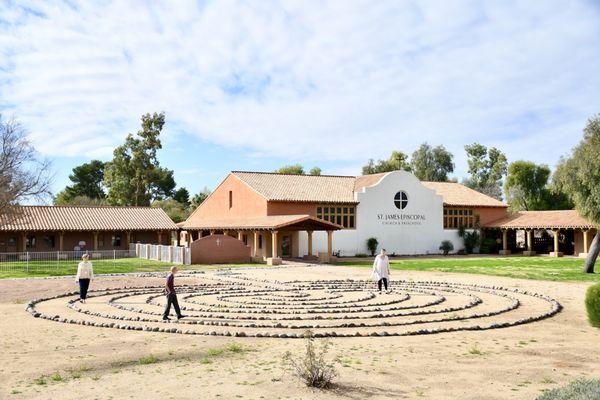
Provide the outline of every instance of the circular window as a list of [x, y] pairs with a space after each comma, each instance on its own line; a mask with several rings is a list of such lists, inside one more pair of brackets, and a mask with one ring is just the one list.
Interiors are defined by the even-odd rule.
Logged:
[[394, 202], [395, 206], [399, 209], [403, 209], [407, 206], [408, 202], [408, 196], [406, 192], [404, 191], [398, 191], [394, 197]]

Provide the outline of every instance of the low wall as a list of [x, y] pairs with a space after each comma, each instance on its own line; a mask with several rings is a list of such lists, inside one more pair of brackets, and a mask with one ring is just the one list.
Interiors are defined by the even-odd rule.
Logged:
[[251, 263], [251, 249], [241, 241], [230, 236], [220, 235], [211, 235], [193, 241], [190, 248], [191, 252], [191, 264], [235, 263]]

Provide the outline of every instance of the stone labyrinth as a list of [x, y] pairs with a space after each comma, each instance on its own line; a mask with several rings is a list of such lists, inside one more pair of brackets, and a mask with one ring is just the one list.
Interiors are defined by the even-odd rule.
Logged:
[[283, 282], [252, 279], [237, 273], [219, 273], [215, 274], [179, 274], [184, 277], [197, 277], [199, 284], [177, 286], [179, 302], [186, 317], [178, 322], [171, 313], [172, 321], [163, 323], [161, 316], [165, 301], [161, 286], [146, 286], [113, 288], [91, 291], [85, 304], [80, 303], [76, 292], [30, 301], [26, 310], [35, 317], [65, 323], [104, 328], [181, 334], [256, 337], [301, 338], [306, 330], [311, 330], [316, 337], [404, 336], [502, 328], [535, 322], [552, 316], [560, 311], [561, 306], [556, 300], [542, 294], [512, 288], [432, 281], [393, 281], [391, 294], [379, 294], [373, 282], [362, 280], [299, 280]]

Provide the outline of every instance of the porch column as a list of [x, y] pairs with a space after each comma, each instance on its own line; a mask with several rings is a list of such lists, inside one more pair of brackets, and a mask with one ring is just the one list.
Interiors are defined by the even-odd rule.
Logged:
[[526, 231], [527, 251], [523, 251], [523, 255], [530, 256], [531, 256], [535, 255], [535, 251], [532, 250], [533, 242], [533, 229], [528, 229]]
[[229, 230], [224, 230], [223, 233], [223, 235], [228, 236], [229, 234]]
[[278, 235], [278, 231], [272, 231], [272, 258], [278, 258]]
[[22, 234], [21, 232], [21, 250], [22, 252], [26, 252], [27, 250], [26, 244], [27, 236], [27, 232], [23, 232]]
[[241, 241], [243, 240], [243, 232], [240, 230], [239, 230], [237, 235], [237, 239]]
[[209, 234], [212, 235], [214, 235], [215, 234], [215, 230], [209, 230]]
[[554, 239], [554, 251], [549, 255], [556, 257], [561, 257], [562, 255], [561, 251], [560, 253], [559, 250], [559, 234], [560, 230], [558, 229], [553, 229]]
[[62, 232], [59, 232], [59, 251], [63, 251], [64, 237], [64, 232], [60, 231]]
[[308, 254], [307, 254], [310, 258], [313, 254], [313, 246], [312, 237], [313, 231], [309, 231], [311, 230], [307, 231], [307, 240]]
[[587, 254], [589, 249], [588, 244], [588, 234], [589, 230], [588, 229], [584, 229], [583, 231], [582, 229], [583, 239], [583, 252]]
[[328, 257], [329, 259], [332, 255], [332, 239], [333, 231], [328, 230], [327, 233], [327, 251]]
[[508, 250], [508, 245], [507, 234], [508, 230], [506, 229], [502, 229], [502, 250], [498, 253], [501, 255], [508, 255], [511, 253], [509, 249]]
[[98, 236], [99, 232], [95, 231], [93, 233], [93, 250], [98, 250]]
[[191, 245], [193, 241], [193, 235], [192, 231], [187, 231], [187, 237], [188, 243], [188, 247], [191, 247]]
[[131, 231], [127, 231], [125, 236], [126, 240], [126, 249], [129, 250], [129, 248], [131, 241]]
[[259, 232], [258, 231], [254, 231], [253, 234], [253, 246], [252, 257], [257, 257], [258, 255], [259, 234]]
[[157, 231], [157, 244], [162, 244], [162, 231]]

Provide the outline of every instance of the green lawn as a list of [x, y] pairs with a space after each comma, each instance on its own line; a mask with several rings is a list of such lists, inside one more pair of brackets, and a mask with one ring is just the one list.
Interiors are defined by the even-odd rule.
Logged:
[[[508, 257], [459, 257], [449, 256], [445, 258], [417, 258], [402, 260], [391, 260], [391, 270], [406, 270], [452, 272], [491, 275], [528, 279], [559, 281], [600, 281], [600, 273], [590, 274], [585, 274], [581, 272], [584, 260], [575, 258], [529, 257], [512, 256]], [[372, 267], [372, 259], [363, 261], [338, 262], [338, 265], [357, 266], [367, 268]], [[600, 261], [596, 269], [600, 272]]]
[[[51, 261], [38, 261], [0, 262], [0, 279], [9, 278], [43, 277], [52, 276], [76, 275], [78, 261], [65, 260], [61, 260], [57, 262]], [[145, 272], [168, 271], [173, 264], [171, 263], [135, 258], [123, 258], [117, 259], [92, 260], [94, 272], [96, 274], [126, 273]], [[228, 264], [226, 265], [192, 265], [180, 266], [181, 270], [200, 269], [215, 269], [227, 267], [265, 266], [262, 264]]]

